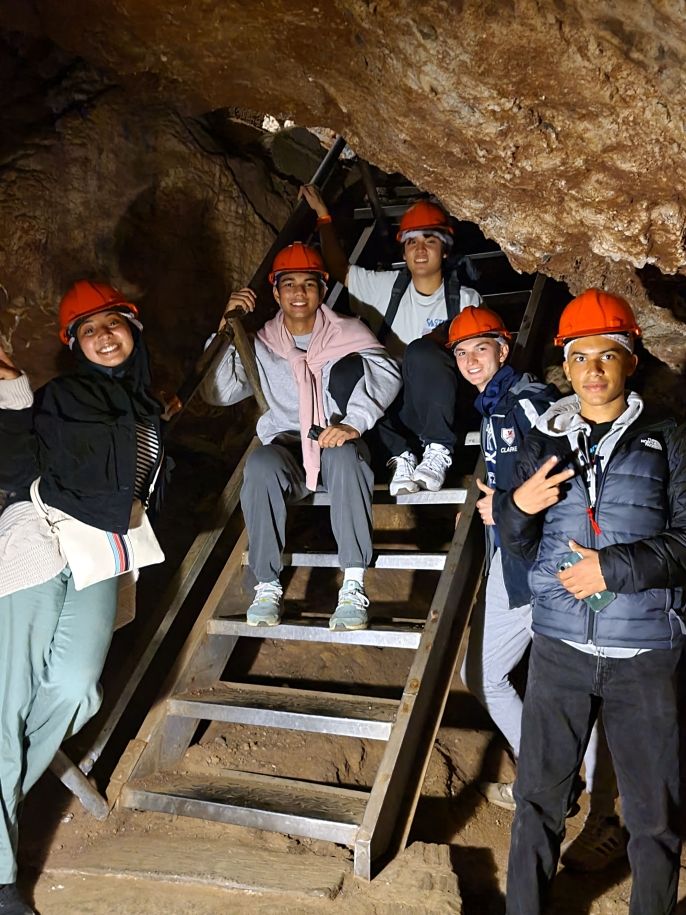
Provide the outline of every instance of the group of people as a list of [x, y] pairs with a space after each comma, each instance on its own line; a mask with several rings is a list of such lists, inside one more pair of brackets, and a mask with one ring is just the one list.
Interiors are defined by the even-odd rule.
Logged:
[[[559, 859], [566, 817], [577, 803], [583, 757], [591, 805], [583, 850], [594, 866], [627, 849], [633, 872], [631, 915], [671, 914], [675, 906], [680, 853], [677, 671], [684, 631], [682, 590], [686, 583], [686, 437], [673, 419], [649, 418], [642, 399], [625, 387], [638, 362], [634, 350], [640, 331], [627, 301], [594, 288], [573, 299], [563, 313], [556, 342], [562, 346], [570, 396], [507, 364], [512, 334], [452, 267], [453, 226], [441, 206], [422, 200], [403, 214], [398, 235], [406, 269], [374, 272], [347, 263], [323, 197], [309, 185], [301, 193], [316, 213], [322, 252], [297, 241], [277, 254], [269, 277], [279, 312], [254, 337], [255, 360], [267, 407], [256, 428], [261, 444], [246, 461], [241, 501], [249, 539], [249, 564], [257, 582], [246, 620], [251, 626], [276, 626], [283, 615], [282, 558], [288, 505], [320, 486], [330, 493], [330, 517], [343, 579], [328, 625], [353, 631], [369, 625], [364, 576], [372, 558], [372, 449], [387, 457], [391, 495], [441, 489], [451, 465], [464, 406], [459, 393], [466, 380], [475, 389], [486, 474], [478, 507], [487, 534], [489, 563], [485, 600], [473, 619], [462, 674], [507, 740], [517, 767], [516, 783], [491, 785], [489, 799], [515, 810], [508, 875], [508, 915], [541, 913]], [[100, 530], [126, 534], [135, 499], [147, 501], [162, 458], [159, 405], [152, 395], [138, 309], [111, 287], [82, 280], [60, 304], [60, 335], [75, 357], [74, 369], [33, 394], [26, 377], [0, 349], [0, 486], [11, 494], [0, 520], [0, 714], [3, 746], [0, 762], [0, 915], [25, 915], [32, 911], [16, 890], [17, 810], [22, 798], [49, 764], [62, 740], [82, 726], [100, 705], [98, 681], [112, 633], [118, 587], [114, 577], [77, 591], [55, 527], [46, 526], [28, 493], [32, 483], [47, 506]], [[232, 345], [208, 373], [201, 392], [208, 402], [228, 406], [253, 393], [239, 354]], [[346, 284], [359, 319], [338, 314], [323, 304], [330, 275]], [[509, 677], [531, 644], [528, 679], [523, 702]], [[228, 309], [255, 310], [256, 294], [248, 288], [232, 293]], [[626, 832], [614, 810], [617, 784]], [[609, 748], [613, 766], [601, 766], [602, 748]]]

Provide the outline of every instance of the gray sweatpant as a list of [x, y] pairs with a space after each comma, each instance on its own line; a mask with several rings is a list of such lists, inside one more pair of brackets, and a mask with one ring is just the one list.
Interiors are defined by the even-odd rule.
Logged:
[[[287, 504], [304, 498], [308, 493], [299, 449], [272, 443], [259, 448], [250, 455], [246, 463], [240, 500], [249, 537], [249, 564], [258, 581], [265, 582], [278, 579], [282, 566], [281, 554], [284, 548]], [[339, 447], [321, 449], [321, 483], [331, 496], [330, 516], [333, 533], [337, 543], [339, 564], [342, 569], [350, 567], [368, 567], [372, 557], [372, 496], [374, 480], [366, 445], [358, 440]]]

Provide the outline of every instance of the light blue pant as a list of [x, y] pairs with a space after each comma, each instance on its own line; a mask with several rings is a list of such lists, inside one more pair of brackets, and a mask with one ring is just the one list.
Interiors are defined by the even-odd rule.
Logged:
[[[510, 681], [510, 674], [522, 658], [532, 639], [530, 605], [510, 609], [503, 576], [501, 551], [497, 549], [494, 555], [489, 570], [483, 606], [477, 607], [472, 617], [468, 646], [461, 672], [462, 681], [488, 711], [494, 722], [510, 744], [515, 758], [519, 756], [523, 702]], [[591, 796], [591, 808], [594, 813], [609, 815], [614, 812], [614, 800], [617, 795], [616, 783], [607, 745], [599, 718], [593, 729], [584, 759], [587, 789]]]
[[461, 672], [461, 678], [469, 690], [484, 706], [512, 748], [515, 757], [519, 756], [523, 702], [510, 680], [510, 674], [524, 655], [532, 639], [530, 604], [510, 609], [503, 577], [501, 551], [497, 549], [490, 564], [483, 604], [476, 607], [472, 616], [468, 646]]
[[79, 731], [98, 709], [101, 702], [99, 680], [111, 639], [116, 608], [118, 580], [110, 579], [80, 591], [75, 590], [68, 568], [46, 583], [0, 598], [0, 884], [14, 882], [16, 877], [17, 805], [48, 767], [63, 740]]

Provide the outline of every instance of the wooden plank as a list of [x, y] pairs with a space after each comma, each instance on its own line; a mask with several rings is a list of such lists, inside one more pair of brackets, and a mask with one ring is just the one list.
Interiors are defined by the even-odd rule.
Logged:
[[397, 700], [357, 695], [258, 684], [219, 682], [206, 689], [177, 694], [168, 701], [168, 714], [270, 728], [282, 728], [307, 732], [381, 740], [388, 740], [398, 705]]
[[[240, 844], [227, 837], [222, 839], [219, 854], [217, 839], [205, 840], [195, 837], [191, 840], [171, 835], [157, 836], [147, 833], [143, 835], [120, 834], [113, 838], [98, 839], [75, 856], [70, 852], [53, 850], [43, 871], [51, 875], [53, 883], [63, 882], [65, 876], [96, 877], [101, 883], [105, 895], [108, 877], [121, 886], [122, 879], [156, 882], [160, 892], [164, 884], [218, 888], [254, 894], [269, 894], [273, 896], [273, 912], [278, 911], [283, 895], [290, 901], [283, 903], [289, 911], [306, 897], [331, 900], [339, 893], [349, 868], [345, 859], [331, 857], [296, 854], [287, 851]], [[101, 905], [99, 910], [124, 913], [130, 911], [126, 906], [117, 906], [115, 898], [111, 896], [110, 908]], [[187, 910], [177, 899], [178, 908], [172, 903], [170, 907], [161, 906], [157, 911], [172, 914]], [[225, 900], [221, 910], [227, 913], [231, 911], [231, 900]]]
[[[481, 494], [474, 482], [470, 487], [434, 597], [421, 641], [410, 670], [393, 730], [374, 782], [365, 814], [355, 845], [355, 874], [365, 879], [371, 879], [373, 862], [387, 850], [392, 840], [399, 812], [404, 809], [406, 818], [411, 821], [423, 779], [412, 779], [409, 803], [407, 795], [413, 768], [417, 768], [417, 752], [429, 715], [441, 718], [435, 704], [441, 701], [434, 688], [438, 680], [444, 655], [448, 650], [456, 652], [461, 634], [457, 632], [456, 621], [460, 620], [462, 633], [467, 626], [474, 589], [469, 581], [478, 580], [483, 560], [484, 542], [480, 518], [475, 506]], [[427, 757], [431, 750], [430, 746], [424, 750]]]
[[207, 528], [197, 535], [185, 557], [164, 592], [160, 605], [168, 608], [153, 633], [148, 639], [134, 669], [122, 685], [117, 701], [108, 714], [91, 746], [80, 762], [79, 767], [84, 774], [88, 774], [100, 756], [179, 612], [239, 501], [245, 464], [249, 456], [261, 443], [255, 436], [231, 476], [220, 497], [214, 514], [209, 521]]
[[110, 780], [115, 784], [122, 785], [134, 774], [147, 775], [185, 750], [192, 737], [195, 726], [191, 720], [184, 721], [184, 726], [177, 724], [174, 735], [166, 734], [167, 700], [171, 695], [193, 687], [209, 686], [219, 676], [237, 641], [237, 635], [209, 635], [206, 624], [214, 615], [225, 591], [240, 575], [240, 560], [247, 543], [247, 533], [244, 529], [238, 540], [170, 671], [155, 702], [146, 716], [134, 740], [145, 743], [145, 749], [140, 753], [122, 756]]
[[85, 809], [98, 820], [106, 819], [110, 809], [106, 799], [102, 797], [81, 771], [62, 750], [58, 750], [50, 766], [51, 770], [62, 782], [79, 800]]
[[223, 769], [217, 774], [200, 776], [195, 774], [158, 776], [128, 781], [122, 792], [121, 801], [124, 806], [184, 816], [198, 817], [294, 835], [309, 836], [348, 845], [352, 844], [364, 811], [368, 796], [367, 791], [328, 786], [298, 780]]

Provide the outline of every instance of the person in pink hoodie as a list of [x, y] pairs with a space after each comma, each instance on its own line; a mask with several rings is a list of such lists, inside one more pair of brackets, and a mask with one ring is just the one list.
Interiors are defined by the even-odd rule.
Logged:
[[[277, 626], [283, 613], [283, 590], [280, 580], [288, 503], [301, 499], [321, 485], [331, 496], [330, 517], [344, 579], [330, 623], [331, 628], [362, 629], [368, 625], [368, 600], [364, 588], [364, 573], [372, 558], [371, 505], [374, 479], [363, 434], [374, 426], [395, 398], [402, 384], [399, 367], [360, 319], [340, 316], [323, 304], [328, 276], [319, 252], [297, 241], [277, 254], [270, 277], [279, 311], [255, 336], [255, 353], [260, 382], [269, 409], [258, 420], [257, 433], [262, 445], [246, 461], [241, 501], [249, 538], [249, 564], [257, 580], [255, 597], [246, 614], [249, 625]], [[231, 347], [203, 384], [203, 398], [214, 405], [229, 405], [245, 399], [253, 393], [236, 349]], [[246, 287], [230, 296], [229, 309], [241, 308], [248, 313], [255, 308], [255, 293]]]

